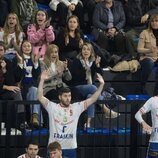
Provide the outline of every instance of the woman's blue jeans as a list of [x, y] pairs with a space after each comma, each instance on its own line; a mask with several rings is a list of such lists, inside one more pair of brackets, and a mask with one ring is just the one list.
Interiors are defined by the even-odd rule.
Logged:
[[[79, 85], [74, 87], [79, 91], [83, 98], [88, 98], [96, 92], [97, 88], [96, 86], [91, 84], [86, 84], [88, 85]], [[92, 105], [88, 107], [87, 111], [88, 115], [89, 118], [93, 118], [95, 113], [95, 106], [93, 103]], [[100, 95], [98, 98], [98, 100], [103, 100], [103, 96]]]
[[145, 89], [145, 86], [147, 81], [149, 77], [149, 76], [154, 69], [155, 72], [155, 80], [156, 82], [154, 91], [154, 95], [157, 95], [158, 89], [157, 90], [158, 86], [158, 75], [157, 62], [155, 62], [151, 59], [150, 58], [147, 58], [143, 59], [141, 62], [140, 60], [141, 68], [141, 79], [142, 89]]

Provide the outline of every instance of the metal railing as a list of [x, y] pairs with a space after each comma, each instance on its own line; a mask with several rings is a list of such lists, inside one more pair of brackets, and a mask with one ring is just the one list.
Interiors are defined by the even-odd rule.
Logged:
[[[111, 158], [115, 157], [120, 158], [140, 158], [145, 157], [146, 150], [148, 142], [149, 137], [147, 135], [143, 134], [139, 125], [135, 119], [134, 116], [140, 107], [144, 104], [145, 100], [133, 100], [117, 101], [111, 100], [113, 101], [97, 101], [98, 104], [107, 104], [111, 107], [115, 107], [113, 109], [121, 114], [120, 116], [114, 119], [106, 119], [101, 109], [96, 109], [96, 113], [92, 123], [92, 128], [84, 129], [81, 122], [83, 121], [82, 115], [79, 121], [78, 134], [77, 139], [78, 137], [78, 158], [85, 158], [89, 157], [94, 158], [105, 158], [105, 154], [107, 158]], [[5, 121], [6, 133], [2, 131], [4, 129], [0, 129], [0, 148], [1, 158], [16, 157], [26, 151], [24, 149], [26, 146], [27, 140], [31, 138], [39, 140], [40, 148], [40, 152], [41, 156], [45, 157], [46, 153], [46, 149], [48, 140], [48, 132], [49, 130], [46, 122], [45, 128], [33, 129], [34, 128], [24, 130], [23, 133], [18, 133], [20, 132], [11, 128], [18, 129], [16, 113], [15, 112], [15, 116], [11, 110], [11, 106], [20, 104], [24, 104], [26, 108], [30, 104], [40, 103], [37, 101], [13, 101], [7, 100], [9, 101], [0, 101], [0, 122]], [[146, 119], [150, 120], [150, 117], [147, 115]], [[15, 119], [11, 118], [14, 115]], [[12, 122], [15, 122], [14, 126]], [[3, 126], [3, 123], [0, 124]]]

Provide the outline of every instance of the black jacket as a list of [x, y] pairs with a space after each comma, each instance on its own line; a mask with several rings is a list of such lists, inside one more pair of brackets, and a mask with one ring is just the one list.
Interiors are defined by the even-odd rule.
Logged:
[[[75, 61], [74, 59], [71, 67], [70, 70], [72, 77], [72, 79], [70, 83], [70, 86], [74, 86], [87, 84], [86, 75], [86, 71], [84, 67], [82, 65], [79, 59], [75, 59]], [[102, 74], [102, 72], [101, 68], [97, 68], [94, 62], [93, 63], [91, 67], [92, 80], [93, 79], [94, 79], [95, 74], [96, 72]]]
[[14, 61], [12, 62], [5, 58], [4, 57], [4, 61], [6, 62], [6, 67], [7, 71], [4, 75], [4, 81], [0, 83], [0, 93], [3, 93], [4, 89], [3, 91], [3, 86], [5, 85], [12, 86], [16, 86], [17, 83], [21, 81], [22, 77], [22, 72], [18, 70], [17, 63], [18, 62]]

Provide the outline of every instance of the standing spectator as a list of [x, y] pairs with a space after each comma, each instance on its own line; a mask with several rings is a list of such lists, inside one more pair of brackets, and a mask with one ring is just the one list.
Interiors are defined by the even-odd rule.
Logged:
[[77, 16], [79, 18], [79, 22], [81, 26], [82, 29], [84, 25], [84, 22], [83, 7], [83, 6], [80, 0], [61, 0], [63, 1], [59, 0], [51, 0], [50, 4], [49, 5], [52, 10], [56, 11], [59, 18], [59, 26], [65, 27], [67, 18], [71, 15], [73, 14]]
[[128, 30], [126, 33], [126, 44], [127, 52], [132, 55], [135, 56], [137, 56], [137, 48], [139, 37], [139, 35], [142, 31], [144, 29], [147, 27], [147, 23], [150, 16], [155, 13], [158, 13], [158, 1], [148, 0], [128, 0], [126, 4], [124, 6], [126, 18], [126, 29]]
[[[143, 131], [150, 135], [151, 135], [150, 138], [148, 148], [147, 154], [146, 158], [156, 158], [158, 154], [158, 121], [157, 117], [158, 113], [158, 103], [157, 105], [158, 100], [158, 96], [153, 96], [155, 97], [152, 97], [146, 101], [146, 102], [139, 110], [136, 114], [135, 117], [137, 121], [141, 124]], [[146, 113], [150, 112], [151, 112], [152, 124], [152, 126], [151, 126], [144, 121], [142, 117], [142, 115], [146, 114]]]
[[[37, 81], [39, 77], [41, 70], [40, 72], [40, 67], [38, 59], [38, 56], [35, 56], [32, 52], [32, 47], [30, 42], [28, 41], [23, 41], [22, 45], [21, 43], [21, 48], [19, 53], [17, 56], [18, 61], [19, 59], [19, 63], [18, 67], [22, 73], [22, 77], [21, 84], [22, 89], [23, 99], [28, 100], [37, 100]], [[42, 115], [40, 107], [40, 104], [30, 105], [31, 119], [31, 124], [36, 127], [40, 125], [43, 121]]]
[[18, 16], [14, 13], [11, 13], [7, 16], [3, 30], [0, 31], [0, 41], [3, 41], [5, 43], [5, 47], [7, 48], [5, 52], [5, 57], [10, 60], [11, 60], [15, 57], [19, 47], [20, 47], [21, 43], [22, 43], [24, 34], [23, 33], [20, 25], [19, 22]]
[[48, 79], [50, 75], [48, 71], [43, 71], [45, 72], [42, 72], [40, 81], [38, 89], [38, 98], [41, 103], [46, 110], [47, 110], [49, 117], [49, 125], [50, 129], [49, 144], [52, 142], [57, 141], [61, 144], [63, 153], [63, 157], [76, 158], [76, 151], [77, 145], [76, 136], [78, 120], [81, 113], [85, 110], [92, 104], [96, 101], [102, 90], [104, 86], [104, 81], [101, 75], [97, 74], [97, 78], [99, 82], [100, 83], [98, 88], [94, 94], [89, 98], [83, 101], [71, 104], [71, 92], [69, 88], [64, 88], [60, 89], [59, 94], [59, 99], [60, 103], [58, 104], [52, 102], [43, 96], [43, 86], [44, 82]]
[[48, 145], [48, 149], [50, 158], [62, 158], [62, 151], [61, 146], [58, 142], [54, 141], [56, 142], [53, 142]]
[[[123, 8], [121, 2], [120, 2], [113, 0], [104, 0], [104, 1], [97, 4], [94, 11], [93, 18], [93, 22], [94, 28], [92, 32], [98, 44], [99, 45], [103, 48], [113, 53], [113, 52], [120, 55], [125, 53], [126, 52], [125, 39], [124, 34], [122, 31], [125, 25], [125, 16]], [[115, 48], [114, 50], [112, 49]]]
[[44, 59], [44, 57], [47, 47], [47, 45], [55, 40], [55, 36], [53, 30], [53, 28], [50, 24], [50, 20], [52, 19], [48, 19], [48, 15], [46, 11], [42, 10], [38, 10], [35, 16], [35, 24], [31, 24], [29, 25], [27, 30], [28, 40], [30, 41], [33, 46], [33, 53], [36, 55], [40, 55], [41, 58]]
[[73, 15], [68, 18], [67, 23], [65, 29], [66, 30], [61, 30], [58, 35], [57, 38], [56, 42], [59, 48], [60, 54], [59, 53], [60, 58], [65, 60], [65, 58], [72, 59], [76, 58], [77, 54], [78, 54], [81, 47], [83, 43], [82, 35], [80, 30], [79, 21], [77, 16], [76, 16]]
[[150, 19], [148, 29], [143, 30], [141, 34], [139, 39], [138, 46], [137, 50], [140, 55], [141, 73], [141, 79], [142, 89], [142, 93], [147, 93], [145, 87], [146, 83], [151, 72], [154, 68], [155, 66], [156, 70], [155, 73], [155, 77], [156, 83], [154, 91], [154, 95], [158, 94], [158, 71], [157, 67], [158, 51], [158, 14], [153, 14]]
[[26, 149], [26, 153], [22, 155], [21, 155], [17, 158], [42, 158], [38, 155], [37, 155], [39, 151], [39, 146], [37, 142], [35, 141], [30, 141], [27, 145]]

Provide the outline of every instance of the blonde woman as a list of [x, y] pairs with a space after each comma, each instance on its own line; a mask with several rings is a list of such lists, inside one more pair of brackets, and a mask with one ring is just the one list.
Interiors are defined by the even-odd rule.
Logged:
[[[88, 98], [93, 94], [94, 94], [97, 89], [97, 88], [93, 82], [94, 77], [96, 73], [98, 73], [102, 74], [102, 71], [100, 67], [100, 62], [101, 58], [99, 56], [95, 56], [95, 53], [91, 44], [89, 43], [83, 43], [83, 45], [81, 51], [81, 52], [73, 62], [71, 70], [72, 77], [71, 86], [74, 86], [80, 93], [83, 98]], [[94, 116], [95, 111], [95, 107], [93, 103], [88, 109], [88, 117], [87, 122], [85, 125], [85, 126], [90, 127], [91, 125], [91, 120]], [[116, 118], [119, 114], [111, 110], [105, 105], [103, 105], [103, 110], [106, 116], [107, 117]], [[99, 100], [103, 100], [104, 98], [101, 94], [98, 99]]]
[[16, 55], [17, 51], [18, 51], [21, 44], [23, 40], [24, 34], [22, 31], [19, 21], [19, 20], [16, 14], [14, 13], [9, 13], [7, 17], [5, 22], [4, 27], [0, 32], [0, 41], [3, 41], [4, 42], [7, 49], [6, 48], [5, 56], [6, 58], [12, 60]]
[[59, 58], [59, 49], [57, 45], [53, 44], [49, 45], [46, 51], [46, 52], [45, 56], [44, 61], [41, 62], [41, 67], [42, 71], [47, 70], [49, 71], [49, 78], [45, 81], [44, 86], [44, 95], [49, 99], [58, 99], [58, 97], [57, 90], [63, 87], [67, 87], [67, 85], [63, 82], [63, 78], [68, 81], [71, 80], [71, 74], [67, 66], [67, 61], [60, 61]]

